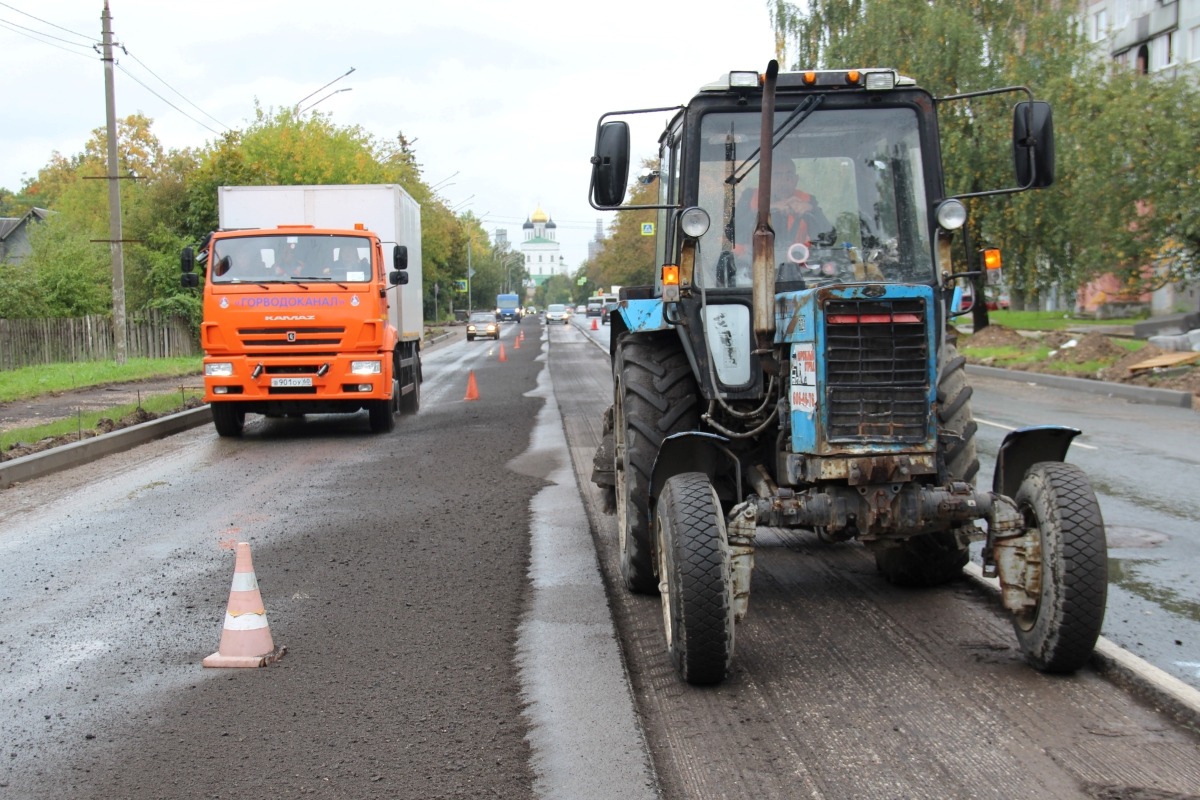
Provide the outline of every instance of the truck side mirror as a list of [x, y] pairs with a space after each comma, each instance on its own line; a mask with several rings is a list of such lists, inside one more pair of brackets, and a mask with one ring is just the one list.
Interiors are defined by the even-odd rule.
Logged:
[[[402, 271], [407, 270], [407, 247], [397, 244], [393, 250], [393, 265], [395, 270]], [[398, 282], [393, 280], [393, 284]]]
[[1055, 153], [1053, 123], [1051, 106], [1042, 100], [1016, 103], [1013, 116], [1013, 150], [1017, 184], [1023, 188], [1044, 188], [1053, 184], [1055, 176]]
[[407, 285], [409, 281], [409, 276], [407, 272], [402, 270], [395, 270], [389, 273], [389, 281], [391, 285]]
[[199, 275], [193, 272], [186, 272], [181, 275], [181, 284], [183, 288], [196, 288], [199, 284]]
[[195, 268], [195, 257], [193, 249], [189, 246], [184, 248], [181, 253], [181, 270], [185, 273], [192, 273]]
[[628, 180], [630, 137], [628, 124], [623, 121], [615, 121], [602, 124], [597, 134], [595, 154], [592, 159], [592, 183], [594, 196], [597, 206], [618, 207], [623, 201]]

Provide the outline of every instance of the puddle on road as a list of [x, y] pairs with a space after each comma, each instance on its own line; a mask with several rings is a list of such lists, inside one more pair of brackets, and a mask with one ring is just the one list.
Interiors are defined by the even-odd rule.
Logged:
[[1109, 549], [1132, 548], [1145, 548], [1156, 547], [1168, 541], [1170, 537], [1159, 532], [1127, 526], [1106, 526], [1105, 532]]
[[1183, 598], [1175, 591], [1170, 588], [1151, 581], [1142, 574], [1144, 569], [1153, 567], [1160, 562], [1155, 560], [1133, 560], [1109, 557], [1108, 562], [1108, 575], [1110, 584], [1118, 586], [1127, 591], [1150, 602], [1171, 613], [1200, 623], [1200, 604]]

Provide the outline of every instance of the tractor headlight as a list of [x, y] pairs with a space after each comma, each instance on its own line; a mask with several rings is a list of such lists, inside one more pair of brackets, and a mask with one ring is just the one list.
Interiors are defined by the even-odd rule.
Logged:
[[709, 215], [704, 209], [697, 207], [689, 207], [680, 214], [680, 228], [686, 237], [698, 238], [708, 231], [711, 221]]
[[939, 205], [936, 212], [936, 219], [939, 226], [945, 230], [957, 230], [965, 224], [967, 217], [966, 207], [958, 199], [948, 199]]

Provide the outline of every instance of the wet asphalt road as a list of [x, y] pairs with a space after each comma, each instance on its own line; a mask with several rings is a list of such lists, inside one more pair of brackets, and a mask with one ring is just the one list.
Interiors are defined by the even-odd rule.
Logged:
[[[365, 417], [256, 424], [241, 442], [222, 441], [203, 428], [0, 494], [0, 597], [8, 611], [0, 628], [0, 797], [534, 797], [580, 797], [546, 782], [547, 773], [581, 773], [597, 796], [636, 796], [626, 788], [607, 794], [600, 764], [641, 746], [638, 733], [556, 766], [539, 758], [518, 666], [532, 652], [520, 629], [537, 585], [549, 590], [543, 650], [575, 646], [552, 638], [562, 576], [530, 570], [530, 536], [543, 512], [558, 526], [571, 498], [537, 499], [558, 477], [538, 441], [545, 396], [539, 377], [546, 357], [576, 474], [589, 462], [609, 389], [603, 354], [576, 328], [554, 328], [548, 350], [509, 347], [505, 364], [490, 341], [456, 345], [454, 357], [430, 359], [421, 413], [384, 438], [367, 435]], [[583, 479], [577, 488], [589, 515], [654, 771], [663, 797], [1187, 797], [1200, 786], [1200, 742], [1092, 673], [1052, 680], [1024, 667], [991, 600], [966, 586], [930, 593], [902, 592], [882, 583], [856, 546], [828, 547], [802, 535], [768, 532], [733, 676], [719, 690], [703, 691], [680, 685], [665, 660], [657, 600], [612, 592], [612, 518], [596, 514], [594, 489]], [[216, 646], [232, 560], [228, 544], [249, 539], [275, 637], [290, 653], [267, 670], [215, 673], [196, 666]], [[976, 416], [1001, 425], [1012, 399], [991, 410], [977, 400]], [[475, 367], [481, 402], [462, 402], [468, 367]], [[539, 564], [557, 562], [534, 544]]]
[[[515, 351], [511, 338], [505, 364], [493, 343], [456, 344], [452, 358], [429, 359], [421, 414], [400, 420], [394, 434], [370, 435], [365, 414], [252, 422], [242, 440], [220, 440], [208, 426], [0, 493], [0, 598], [6, 611], [0, 629], [0, 797], [188, 798], [317, 796], [367, 798], [533, 797], [535, 781], [517, 666], [517, 631], [528, 600], [530, 502], [546, 479], [505, 467], [527, 448], [542, 398], [528, 396], [541, 370], [535, 346]], [[289, 649], [284, 659], [262, 670], [202, 670], [198, 663], [217, 646], [232, 573], [232, 543], [248, 540], [274, 640]], [[481, 401], [464, 402], [468, 371], [475, 370]]]

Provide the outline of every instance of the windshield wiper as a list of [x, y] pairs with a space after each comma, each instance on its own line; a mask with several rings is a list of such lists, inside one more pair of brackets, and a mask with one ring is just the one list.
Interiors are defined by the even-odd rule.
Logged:
[[346, 289], [350, 288], [346, 284], [341, 281], [328, 276], [308, 276], [301, 275], [297, 276], [292, 276], [288, 279], [293, 282], [303, 282], [322, 281], [333, 282], [341, 288]]
[[[775, 129], [772, 136], [772, 150], [788, 135], [806, 119], [823, 102], [824, 94], [807, 96]], [[753, 151], [733, 172], [725, 181], [735, 186], [746, 178], [751, 170], [758, 164], [761, 146]]]

